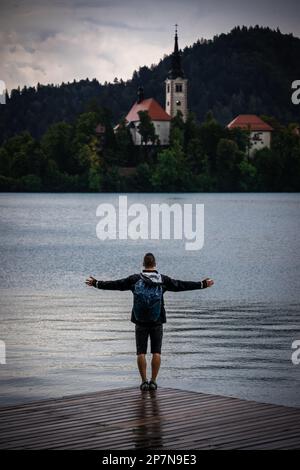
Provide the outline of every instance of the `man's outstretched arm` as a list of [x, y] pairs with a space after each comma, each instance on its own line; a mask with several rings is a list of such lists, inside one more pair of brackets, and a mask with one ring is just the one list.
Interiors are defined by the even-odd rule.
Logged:
[[167, 276], [163, 276], [163, 283], [166, 290], [175, 292], [191, 290], [202, 289], [209, 287], [211, 287], [214, 283], [213, 279], [207, 278], [202, 281], [188, 281], [176, 280], [171, 278]]
[[130, 276], [126, 278], [110, 281], [103, 281], [97, 280], [92, 276], [90, 276], [85, 282], [88, 286], [92, 286], [100, 289], [111, 290], [121, 290], [119, 291], [131, 290], [132, 286], [134, 283], [134, 276]]

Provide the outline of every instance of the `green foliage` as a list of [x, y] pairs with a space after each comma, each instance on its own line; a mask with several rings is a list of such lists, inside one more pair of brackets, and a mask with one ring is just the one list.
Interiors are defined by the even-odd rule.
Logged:
[[216, 169], [216, 163], [217, 149], [220, 139], [226, 138], [227, 134], [226, 129], [217, 122], [213, 116], [211, 112], [207, 113], [205, 121], [201, 125], [199, 131], [199, 138], [202, 146], [205, 150], [205, 152], [208, 157], [211, 171], [214, 172]]
[[64, 122], [58, 122], [58, 123], [51, 125], [44, 135], [41, 140], [41, 148], [48, 161], [49, 160], [52, 160], [56, 162], [59, 171], [64, 172], [73, 173], [74, 159], [74, 155], [72, 147], [72, 126]]
[[184, 142], [184, 130], [179, 127], [175, 127], [174, 125], [175, 124], [171, 125], [170, 134], [170, 145], [176, 145], [176, 142], [182, 148], [183, 148]]
[[184, 134], [185, 126], [183, 119], [183, 117], [181, 111], [177, 111], [177, 113], [175, 117], [171, 119], [170, 137], [170, 141], [171, 145], [175, 140], [180, 140], [181, 145], [183, 145]]
[[13, 192], [22, 190], [21, 186], [21, 182], [17, 179], [0, 175], [0, 191], [3, 192], [7, 192], [11, 191]]
[[152, 192], [153, 190], [152, 179], [152, 171], [151, 167], [148, 163], [144, 162], [146, 163], [141, 163], [137, 166], [136, 170], [136, 174], [133, 176], [129, 182], [130, 184], [129, 188], [130, 186], [134, 191], [145, 192]]
[[103, 188], [105, 191], [118, 192], [124, 191], [123, 180], [119, 173], [119, 171], [117, 167], [116, 166], [112, 166], [112, 167], [108, 169], [105, 175], [104, 180], [104, 186]]
[[190, 174], [185, 161], [185, 155], [179, 138], [173, 142], [171, 146], [158, 154], [158, 162], [152, 175], [151, 180], [154, 190], [159, 191], [166, 191], [171, 192], [182, 191], [186, 188]]
[[138, 126], [138, 130], [141, 136], [142, 140], [142, 144], [146, 145], [149, 143], [153, 144], [156, 143], [158, 137], [155, 133], [155, 128], [153, 123], [150, 117], [149, 116], [148, 111], [139, 111], [138, 113], [140, 121], [139, 125]]
[[39, 145], [28, 132], [24, 132], [12, 138], [7, 141], [5, 146], [1, 148], [0, 157], [0, 164], [2, 168], [2, 174], [9, 177], [18, 178], [26, 174], [31, 174], [35, 173], [39, 175], [43, 172], [45, 161]]
[[245, 159], [243, 159], [239, 165], [238, 169], [240, 174], [239, 185], [239, 189], [242, 191], [247, 192], [256, 191], [257, 189], [257, 180], [256, 182], [257, 175], [257, 171], [255, 166], [251, 163]]
[[33, 192], [37, 192], [41, 191], [42, 187], [42, 181], [40, 177], [36, 175], [32, 174], [27, 174], [29, 175], [22, 176], [21, 179], [22, 190], [27, 191]]
[[254, 163], [257, 170], [258, 178], [258, 189], [268, 191], [300, 191], [300, 137], [295, 133], [294, 126], [288, 126], [287, 128], [281, 127], [273, 136], [271, 149], [264, 148], [256, 152], [254, 159]]
[[92, 138], [88, 147], [89, 149], [89, 158], [88, 163], [89, 167], [88, 176], [88, 189], [91, 191], [100, 191], [101, 189], [102, 178], [101, 161], [97, 151], [96, 139]]
[[[110, 192], [151, 191], [289, 191], [300, 191], [300, 139], [298, 131], [299, 124], [294, 121], [286, 127], [269, 114], [263, 118], [274, 127], [271, 148], [260, 149], [252, 156], [248, 155], [249, 139], [249, 131], [237, 129], [230, 131], [218, 122], [211, 111], [207, 113], [203, 122], [199, 123], [194, 113], [190, 113], [185, 123], [180, 113], [171, 121], [170, 142], [169, 147], [161, 147], [155, 135], [155, 128], [147, 112], [140, 113], [141, 121], [140, 126], [143, 142], [150, 145], [134, 146], [129, 130], [124, 119], [114, 135], [109, 111], [92, 102], [85, 111], [71, 123], [61, 121], [50, 125], [39, 140], [26, 131], [6, 139], [0, 149], [0, 191], [106, 191]], [[94, 131], [100, 122], [104, 131], [99, 135]]]
[[112, 163], [126, 166], [127, 165], [131, 166], [131, 165], [136, 163], [135, 152], [135, 147], [133, 144], [131, 135], [129, 130], [126, 126], [125, 119], [123, 119], [120, 123], [117, 130], [115, 135], [116, 147], [115, 151], [111, 159]]
[[12, 160], [9, 156], [9, 154], [7, 150], [3, 147], [1, 148], [0, 149], [0, 175], [7, 175], [7, 176], [11, 174], [11, 164]]
[[91, 138], [95, 136], [95, 131], [96, 127], [99, 122], [97, 115], [97, 113], [93, 112], [89, 112], [79, 115], [75, 124], [75, 138], [74, 140], [77, 145], [83, 144], [87, 144]]
[[216, 171], [218, 191], [235, 191], [239, 189], [240, 173], [240, 163], [242, 162], [243, 156], [242, 152], [239, 149], [237, 143], [229, 139], [225, 139], [221, 138], [217, 145]]

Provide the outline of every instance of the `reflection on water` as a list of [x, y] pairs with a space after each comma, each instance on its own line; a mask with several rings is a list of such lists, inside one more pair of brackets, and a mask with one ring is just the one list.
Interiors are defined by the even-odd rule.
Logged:
[[159, 399], [155, 391], [153, 392], [141, 393], [141, 399], [137, 403], [138, 407], [136, 413], [137, 427], [133, 429], [133, 435], [131, 440], [134, 444], [136, 449], [140, 448], [155, 449], [163, 446], [163, 437], [161, 424], [162, 420], [160, 414]]
[[[139, 263], [144, 251], [155, 250], [161, 271], [175, 278], [197, 279], [210, 274], [215, 280], [215, 286], [209, 290], [165, 294], [168, 322], [164, 334], [162, 367], [159, 377], [159, 385], [277, 403], [300, 406], [300, 367], [291, 363], [291, 343], [300, 337], [299, 303], [300, 295], [299, 277], [300, 255], [299, 222], [299, 195], [254, 195], [175, 195], [179, 201], [205, 203], [205, 246], [200, 252], [186, 252], [175, 242], [100, 242], [96, 237], [96, 207], [100, 202], [113, 200], [114, 195], [75, 195], [1, 194], [0, 199], [0, 274], [1, 280], [0, 339], [6, 341], [7, 365], [0, 365], [0, 404], [5, 404], [139, 384], [135, 353], [134, 325], [129, 322], [132, 299], [131, 293], [102, 291], [84, 286], [85, 276], [92, 274], [103, 279], [123, 277], [139, 270]], [[153, 196], [156, 201], [172, 202], [174, 195], [131, 195], [130, 199], [139, 198], [150, 204]]]

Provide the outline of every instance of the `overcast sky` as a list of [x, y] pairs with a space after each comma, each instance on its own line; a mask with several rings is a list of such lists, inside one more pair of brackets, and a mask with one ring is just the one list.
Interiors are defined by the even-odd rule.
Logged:
[[211, 38], [216, 34], [230, 31], [235, 25], [262, 25], [280, 28], [282, 32], [291, 32], [300, 38], [300, 0], [294, 0], [123, 0], [1, 0], [0, 33], [0, 81], [4, 80], [8, 89], [18, 86], [65, 82], [86, 78], [97, 78], [100, 82], [111, 81], [116, 77], [126, 79], [131, 78], [133, 71], [143, 65], [151, 65], [173, 50], [174, 23], [178, 23], [180, 47], [193, 44], [200, 37]]

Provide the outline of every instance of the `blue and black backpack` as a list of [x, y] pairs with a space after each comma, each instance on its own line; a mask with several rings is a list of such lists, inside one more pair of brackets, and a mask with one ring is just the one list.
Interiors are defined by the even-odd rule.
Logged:
[[142, 322], [156, 322], [160, 317], [163, 294], [162, 282], [161, 281], [161, 276], [156, 274], [155, 277], [155, 282], [148, 277], [141, 274], [139, 279], [134, 286], [133, 293], [134, 297], [133, 312], [135, 317], [137, 321]]

